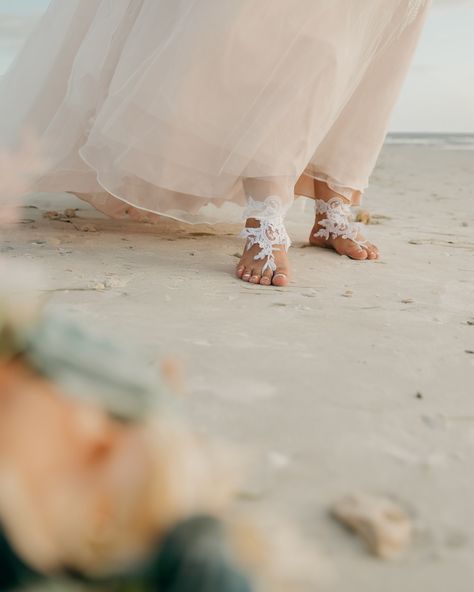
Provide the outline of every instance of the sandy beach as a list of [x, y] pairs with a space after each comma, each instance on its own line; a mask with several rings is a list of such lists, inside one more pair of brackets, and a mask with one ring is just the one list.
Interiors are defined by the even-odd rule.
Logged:
[[[474, 240], [473, 151], [396, 145], [385, 148], [362, 207], [372, 213], [374, 223], [367, 227], [370, 239], [381, 247], [381, 261], [357, 263], [335, 253], [306, 246], [312, 215], [311, 203], [297, 199], [288, 228], [295, 244], [289, 253], [295, 274], [289, 288], [255, 287], [235, 280], [233, 271], [241, 245], [235, 226], [187, 226], [165, 220], [156, 226], [107, 220], [76, 198], [65, 195], [29, 195], [21, 212], [22, 222], [2, 229], [0, 244], [1, 255], [17, 262], [27, 261], [42, 269], [52, 304], [87, 322], [109, 328], [145, 347], [157, 357], [174, 356], [184, 367], [187, 404], [191, 418], [201, 427], [251, 449], [258, 469], [247, 485], [247, 504], [255, 509], [270, 504], [293, 519], [318, 546], [333, 571], [331, 592], [420, 592], [471, 592], [474, 575], [474, 517], [472, 512], [474, 451]], [[403, 557], [392, 563], [372, 558], [358, 539], [344, 530], [328, 514], [328, 508], [344, 494], [360, 491], [393, 496], [408, 509], [415, 525], [415, 542]], [[61, 210], [77, 206], [77, 218], [55, 220], [42, 216], [46, 210]]]

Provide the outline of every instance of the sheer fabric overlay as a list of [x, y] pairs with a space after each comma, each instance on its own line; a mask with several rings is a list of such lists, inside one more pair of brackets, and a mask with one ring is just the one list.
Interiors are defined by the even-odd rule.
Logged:
[[[292, 204], [295, 183], [297, 193], [314, 197], [313, 179], [323, 180], [344, 196], [351, 197], [353, 190], [364, 191], [386, 133], [388, 120], [416, 45], [429, 2], [420, 0], [238, 0], [53, 0], [41, 22], [0, 84], [0, 139], [8, 147], [16, 144], [23, 129], [34, 130], [43, 142], [50, 168], [38, 182], [37, 191], [72, 191], [110, 215], [122, 217], [134, 208], [191, 222], [231, 221], [240, 217], [249, 195], [255, 200], [279, 195], [284, 210]], [[253, 195], [246, 190], [246, 179], [265, 179], [280, 186], [275, 190]]]

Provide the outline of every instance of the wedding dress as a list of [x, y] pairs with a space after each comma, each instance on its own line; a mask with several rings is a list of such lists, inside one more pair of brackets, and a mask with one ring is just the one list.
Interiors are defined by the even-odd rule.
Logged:
[[297, 192], [314, 198], [314, 179], [322, 180], [344, 197], [365, 189], [386, 133], [389, 119], [419, 37], [430, 0], [54, 0], [0, 84], [0, 145], [9, 148], [17, 144], [23, 130], [33, 131], [41, 140], [49, 168], [37, 182], [36, 191], [71, 191], [111, 216], [125, 216], [132, 208], [191, 222], [235, 221], [246, 205], [248, 215], [265, 218], [269, 197], [271, 210], [278, 203], [281, 220]]

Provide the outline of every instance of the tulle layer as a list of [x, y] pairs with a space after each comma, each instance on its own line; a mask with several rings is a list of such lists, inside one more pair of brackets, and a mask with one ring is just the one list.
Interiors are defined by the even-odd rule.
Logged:
[[390, 112], [397, 97], [420, 32], [426, 4], [423, 0], [350, 0], [220, 0], [88, 0], [53, 0], [44, 18], [0, 86], [0, 134], [6, 145], [15, 143], [22, 128], [33, 129], [44, 142], [50, 168], [38, 183], [37, 190], [75, 192], [111, 215], [124, 215], [130, 206], [192, 222], [212, 221], [237, 217], [245, 200], [243, 180], [247, 178], [280, 178], [299, 186], [301, 194], [314, 195], [312, 178], [325, 180], [342, 194], [350, 196], [354, 190], [364, 191], [385, 135]]

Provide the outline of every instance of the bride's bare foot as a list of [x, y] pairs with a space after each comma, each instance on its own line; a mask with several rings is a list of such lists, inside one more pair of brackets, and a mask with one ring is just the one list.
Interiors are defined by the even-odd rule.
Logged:
[[238, 278], [249, 283], [265, 285], [284, 286], [288, 285], [289, 279], [289, 264], [287, 252], [289, 245], [289, 240], [287, 236], [281, 235], [281, 229], [276, 228], [266, 222], [255, 219], [248, 219], [243, 235], [247, 240], [242, 257], [236, 269], [236, 274]]
[[379, 251], [377, 247], [366, 239], [359, 229], [359, 225], [352, 221], [349, 205], [341, 198], [334, 195], [326, 200], [316, 200], [316, 214], [315, 223], [312, 229], [309, 240], [310, 244], [314, 246], [334, 249], [338, 254], [347, 256], [356, 260], [373, 260], [379, 258]]

